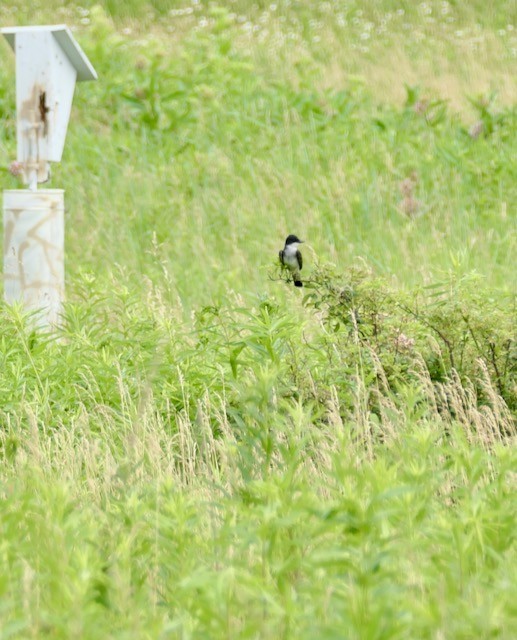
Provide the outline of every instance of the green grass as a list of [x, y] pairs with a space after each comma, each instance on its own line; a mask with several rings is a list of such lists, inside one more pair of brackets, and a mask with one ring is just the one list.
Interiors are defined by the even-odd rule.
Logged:
[[[192, 3], [144, 2], [21, 3], [5, 0], [0, 8], [2, 24], [68, 23], [98, 72], [99, 82], [78, 85], [62, 164], [54, 166], [51, 187], [66, 188], [67, 300], [62, 327], [54, 334], [37, 333], [20, 309], [0, 304], [0, 638], [465, 638], [513, 638], [516, 621], [516, 308], [516, 107], [517, 39], [515, 3], [389, 2]], [[0, 165], [6, 168], [15, 155], [13, 55], [3, 44], [0, 77]], [[285, 282], [274, 261], [287, 233], [304, 238], [304, 291]], [[14, 188], [15, 180], [5, 171], [0, 174], [1, 188]]]

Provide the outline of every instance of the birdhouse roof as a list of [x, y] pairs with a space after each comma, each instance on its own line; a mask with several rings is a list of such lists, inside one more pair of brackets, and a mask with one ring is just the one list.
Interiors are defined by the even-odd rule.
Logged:
[[51, 26], [38, 26], [6, 27], [1, 29], [10, 46], [15, 50], [15, 37], [17, 33], [24, 32], [51, 32], [63, 51], [67, 56], [77, 72], [77, 81], [97, 80], [97, 75], [95, 70], [86, 56], [74, 38], [69, 28], [65, 25], [53, 25]]

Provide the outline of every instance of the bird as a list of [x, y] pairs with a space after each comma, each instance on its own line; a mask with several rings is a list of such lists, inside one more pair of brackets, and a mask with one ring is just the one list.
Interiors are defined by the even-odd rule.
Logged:
[[303, 262], [302, 255], [298, 247], [304, 242], [295, 235], [291, 234], [286, 239], [284, 249], [279, 251], [279, 257], [281, 264], [287, 267], [290, 271], [293, 278], [294, 285], [298, 288], [303, 286], [300, 275], [300, 272], [303, 266]]

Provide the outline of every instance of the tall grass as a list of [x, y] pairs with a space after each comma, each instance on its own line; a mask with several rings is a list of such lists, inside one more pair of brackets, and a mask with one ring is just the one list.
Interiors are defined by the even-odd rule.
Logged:
[[357, 350], [344, 333], [334, 334], [288, 307], [263, 298], [250, 307], [237, 307], [235, 300], [197, 312], [192, 329], [124, 293], [107, 299], [79, 301], [68, 306], [66, 323], [58, 341], [34, 334], [15, 311], [3, 310], [4, 355], [0, 444], [3, 471], [2, 566], [3, 627], [6, 637], [250, 637], [355, 637], [360, 638], [443, 637], [512, 637], [515, 487], [515, 423], [486, 366], [480, 360], [477, 381], [462, 380], [455, 372], [438, 383], [415, 352], [410, 374], [394, 380], [368, 342]]
[[[269, 3], [82, 2], [81, 6], [50, 1], [25, 6], [6, 0], [0, 8], [2, 23], [69, 23], [99, 73], [99, 83], [78, 86], [63, 163], [54, 168], [52, 186], [67, 189], [67, 300], [60, 330], [38, 333], [20, 308], [0, 305], [0, 638], [513, 638], [515, 623], [515, 475], [516, 461], [515, 240], [515, 15], [513, 2], [501, 2], [491, 11], [481, 2]], [[4, 46], [0, 76], [0, 164], [7, 166], [15, 153], [13, 60]], [[305, 239], [302, 293], [285, 281], [274, 257], [290, 231]], [[5, 170], [0, 177], [3, 188], [12, 188], [14, 179]]]

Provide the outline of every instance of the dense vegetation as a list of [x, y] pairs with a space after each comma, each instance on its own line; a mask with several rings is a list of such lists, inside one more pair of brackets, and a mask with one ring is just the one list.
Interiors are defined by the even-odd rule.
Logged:
[[[0, 638], [513, 638], [516, 624], [515, 492], [517, 383], [515, 271], [517, 178], [516, 107], [517, 40], [515, 3], [393, 2], [234, 1], [229, 3], [106, 0], [97, 4], [3, 0], [0, 10], [2, 24], [69, 24], [99, 74], [99, 82], [78, 85], [63, 162], [54, 167], [51, 186], [67, 189], [67, 299], [61, 328], [52, 333], [37, 331], [21, 309], [0, 304]], [[16, 155], [13, 53], [3, 44], [0, 74], [0, 157], [2, 189], [17, 186], [7, 168]], [[275, 260], [287, 233], [304, 238], [304, 289], [294, 288]]]

